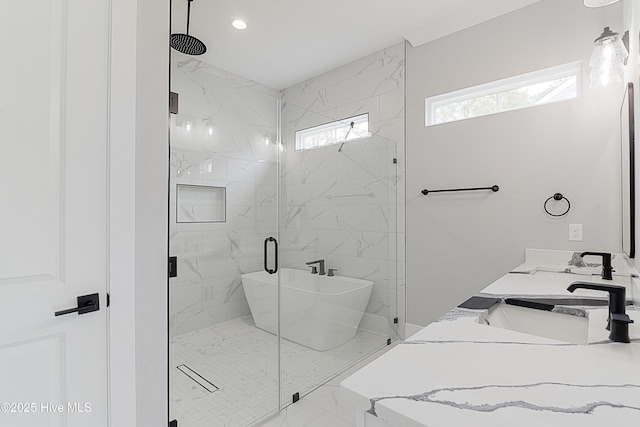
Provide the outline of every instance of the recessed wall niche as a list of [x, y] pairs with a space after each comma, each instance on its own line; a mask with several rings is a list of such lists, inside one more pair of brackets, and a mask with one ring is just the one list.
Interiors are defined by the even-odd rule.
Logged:
[[221, 187], [198, 185], [176, 184], [176, 223], [201, 223], [226, 222], [226, 187]]

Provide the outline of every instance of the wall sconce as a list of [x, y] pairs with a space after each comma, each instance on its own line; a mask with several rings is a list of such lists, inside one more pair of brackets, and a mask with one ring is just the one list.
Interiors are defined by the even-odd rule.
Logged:
[[584, 5], [588, 7], [600, 7], [609, 5], [617, 2], [620, 0], [584, 0]]
[[625, 61], [628, 56], [628, 51], [623, 42], [619, 34], [611, 31], [609, 27], [605, 27], [603, 33], [594, 41], [594, 45], [591, 56], [590, 63], [591, 71], [590, 76], [591, 86], [606, 86], [617, 83], [622, 83], [623, 78]]

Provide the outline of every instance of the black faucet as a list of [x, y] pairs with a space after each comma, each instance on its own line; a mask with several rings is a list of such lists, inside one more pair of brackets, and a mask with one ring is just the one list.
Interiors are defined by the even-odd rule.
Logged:
[[325, 275], [325, 262], [322, 258], [321, 260], [311, 261], [312, 262], [307, 262], [306, 265], [311, 266], [315, 264], [319, 264], [319, 273], [316, 268], [316, 266], [312, 267], [312, 271], [311, 274], [314, 274]]
[[604, 291], [609, 293], [609, 312], [608, 323], [606, 329], [610, 331], [609, 339], [615, 342], [629, 343], [630, 341], [628, 328], [630, 323], [635, 323], [625, 312], [626, 304], [626, 287], [615, 285], [597, 284], [577, 281], [571, 284], [567, 289], [570, 292], [574, 292], [574, 290], [579, 288]]
[[611, 263], [611, 257], [612, 259], [611, 253], [597, 252], [584, 252], [580, 254], [580, 257], [584, 257], [586, 255], [601, 256], [603, 259], [602, 266], [602, 270], [601, 277], [606, 280], [612, 280], [612, 273], [613, 271]]

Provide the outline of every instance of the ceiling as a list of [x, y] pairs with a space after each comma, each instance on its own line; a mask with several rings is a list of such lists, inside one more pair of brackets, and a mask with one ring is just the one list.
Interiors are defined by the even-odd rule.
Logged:
[[[199, 59], [236, 74], [254, 80], [274, 89], [282, 89], [407, 39], [414, 47], [534, 3], [540, 0], [194, 0], [191, 5], [190, 34], [202, 40], [207, 46], [207, 52]], [[184, 33], [186, 29], [186, 0], [172, 0], [172, 32]], [[234, 18], [243, 18], [249, 27], [243, 31], [235, 30], [229, 23]]]

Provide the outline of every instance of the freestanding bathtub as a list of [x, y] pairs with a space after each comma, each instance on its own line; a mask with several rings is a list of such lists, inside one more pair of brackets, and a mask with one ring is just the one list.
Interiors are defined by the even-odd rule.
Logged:
[[373, 282], [341, 276], [330, 277], [326, 276], [312, 275], [309, 271], [284, 268], [277, 274], [271, 275], [263, 271], [241, 275], [242, 283], [251, 312], [257, 327], [277, 335], [278, 306], [277, 301], [277, 275], [281, 277], [281, 333], [282, 337], [319, 351], [325, 351], [345, 343], [354, 337], [372, 292]]

